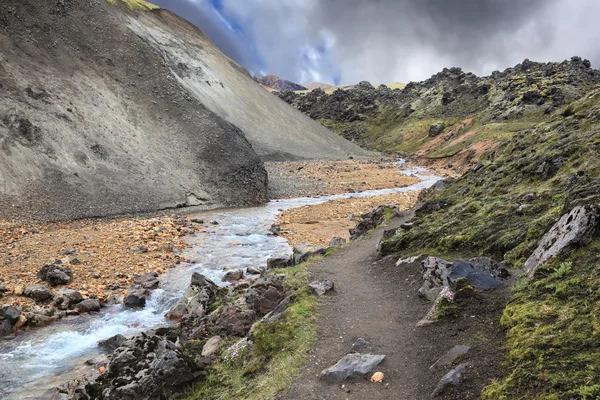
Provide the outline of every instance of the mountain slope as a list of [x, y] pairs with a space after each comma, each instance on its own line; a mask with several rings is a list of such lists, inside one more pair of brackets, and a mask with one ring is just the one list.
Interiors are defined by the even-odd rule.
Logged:
[[272, 90], [277, 91], [290, 90], [294, 91], [301, 90], [308, 90], [307, 88], [299, 84], [286, 80], [282, 79], [275, 75], [266, 75], [264, 76], [256, 77], [257, 82], [266, 88]]
[[415, 153], [425, 159], [449, 159], [448, 163], [464, 162], [465, 158], [476, 159], [484, 153], [495, 150], [499, 138], [504, 139], [523, 129], [534, 125], [555, 113], [560, 112], [564, 105], [579, 98], [600, 82], [600, 71], [591, 68], [588, 61], [574, 56], [571, 61], [556, 63], [538, 63], [527, 60], [502, 72], [497, 71], [487, 77], [479, 77], [456, 68], [446, 69], [425, 81], [406, 85], [403, 89], [393, 90], [383, 84], [376, 88], [365, 81], [348, 90], [339, 90], [330, 94], [318, 89], [306, 94], [287, 92], [277, 93], [281, 98], [343, 136], [367, 148], [388, 151]]
[[206, 207], [251, 205], [267, 200], [267, 176], [260, 159], [286, 158], [342, 157], [363, 152], [289, 107], [260, 88], [244, 70], [226, 57], [196, 28], [166, 10], [134, 11], [142, 1], [110, 4], [104, 1], [10, 1], [1, 4], [0, 24], [0, 218], [66, 219], [147, 211], [186, 205], [200, 205]]

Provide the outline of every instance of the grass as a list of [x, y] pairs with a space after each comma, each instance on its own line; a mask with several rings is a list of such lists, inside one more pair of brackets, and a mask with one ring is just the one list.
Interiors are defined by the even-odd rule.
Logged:
[[[285, 287], [297, 289], [292, 298], [292, 302], [280, 320], [271, 323], [259, 322], [254, 328], [253, 335], [254, 345], [242, 362], [229, 362], [221, 361], [211, 366], [208, 375], [187, 396], [187, 400], [198, 399], [208, 400], [213, 399], [225, 400], [250, 399], [274, 399], [278, 392], [291, 386], [293, 380], [298, 374], [308, 358], [308, 352], [312, 349], [316, 334], [316, 321], [318, 301], [307, 286], [309, 279], [308, 268], [310, 261], [293, 267], [273, 270], [271, 274], [285, 274]], [[224, 351], [238, 339], [233, 339], [222, 346], [224, 356]]]
[[152, 11], [161, 8], [144, 0], [105, 0], [114, 6], [123, 5], [127, 7], [131, 11], [139, 10], [146, 11]]

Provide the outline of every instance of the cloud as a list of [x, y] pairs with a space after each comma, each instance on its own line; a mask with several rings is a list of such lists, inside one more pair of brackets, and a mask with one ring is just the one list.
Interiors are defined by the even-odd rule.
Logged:
[[[594, 0], [294, 0], [158, 0], [159, 5], [169, 7], [200, 27], [225, 53], [254, 73], [266, 71], [303, 84], [318, 79], [327, 82], [355, 83], [366, 79], [375, 84], [425, 79], [445, 67], [457, 66], [480, 75], [486, 75], [497, 69], [502, 70], [527, 58], [538, 61], [559, 61], [577, 55], [590, 59], [594, 65], [600, 64], [600, 48], [596, 45], [600, 30], [595, 20], [600, 10], [600, 2]], [[215, 1], [219, 7], [215, 15]], [[238, 31], [227, 26], [238, 26]]]

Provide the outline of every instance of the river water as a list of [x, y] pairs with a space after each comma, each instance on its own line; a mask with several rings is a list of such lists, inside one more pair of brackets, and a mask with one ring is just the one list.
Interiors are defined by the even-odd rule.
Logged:
[[[403, 174], [416, 176], [421, 179], [419, 183], [405, 187], [328, 196], [274, 200], [260, 207], [205, 212], [197, 216], [207, 221], [217, 221], [219, 225], [211, 225], [208, 232], [191, 235], [188, 240], [192, 247], [185, 252], [189, 259], [195, 260], [193, 264], [171, 269], [160, 277], [161, 287], [153, 291], [145, 308], [141, 310], [127, 309], [120, 305], [106, 307], [99, 314], [82, 317], [68, 317], [47, 327], [20, 332], [15, 339], [0, 343], [0, 399], [43, 399], [46, 391], [72, 379], [77, 375], [84, 361], [93, 358], [99, 354], [97, 342], [118, 334], [131, 335], [147, 329], [169, 325], [164, 315], [182, 296], [193, 272], [198, 272], [221, 284], [221, 278], [227, 268], [244, 268], [250, 266], [264, 266], [269, 257], [289, 256], [293, 250], [283, 238], [269, 234], [269, 229], [280, 211], [307, 205], [312, 205], [342, 198], [363, 197], [419, 190], [430, 187], [441, 178], [429, 175], [424, 167], [410, 170], [400, 170]], [[397, 165], [404, 165], [402, 160]]]

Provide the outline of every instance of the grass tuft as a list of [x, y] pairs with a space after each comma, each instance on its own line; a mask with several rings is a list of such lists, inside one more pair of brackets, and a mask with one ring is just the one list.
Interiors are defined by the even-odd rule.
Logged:
[[150, 11], [159, 9], [161, 8], [149, 2], [142, 0], [105, 0], [113, 6], [117, 6], [121, 4], [127, 7], [131, 11], [139, 10], [146, 11]]

